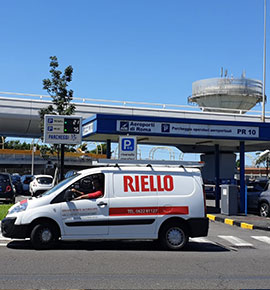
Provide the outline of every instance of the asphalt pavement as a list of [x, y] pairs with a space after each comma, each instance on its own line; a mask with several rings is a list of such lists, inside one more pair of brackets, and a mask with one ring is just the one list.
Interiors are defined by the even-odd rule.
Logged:
[[268, 217], [261, 217], [257, 214], [249, 214], [245, 215], [240, 213], [236, 215], [227, 215], [221, 212], [220, 208], [216, 208], [215, 205], [215, 200], [207, 200], [206, 204], [207, 206], [207, 217], [211, 220], [216, 222], [220, 222], [233, 226], [237, 226], [245, 229], [254, 230], [259, 230], [270, 231], [270, 218]]

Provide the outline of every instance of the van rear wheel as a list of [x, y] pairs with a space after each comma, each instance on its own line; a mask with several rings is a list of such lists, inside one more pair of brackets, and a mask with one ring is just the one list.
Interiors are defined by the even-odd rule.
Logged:
[[161, 245], [164, 249], [169, 250], [175, 251], [183, 249], [186, 245], [189, 239], [187, 231], [185, 226], [181, 224], [173, 223], [174, 224], [169, 224], [164, 226], [161, 230], [159, 238], [159, 241]]
[[57, 236], [57, 232], [52, 224], [48, 223], [40, 223], [33, 227], [30, 237], [30, 239], [32, 244], [35, 249], [48, 249], [52, 248], [55, 244], [58, 238]]

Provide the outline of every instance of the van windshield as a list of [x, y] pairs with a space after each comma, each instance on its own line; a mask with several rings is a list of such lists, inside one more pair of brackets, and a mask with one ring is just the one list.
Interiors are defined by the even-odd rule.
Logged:
[[77, 173], [77, 174], [74, 175], [70, 177], [65, 179], [51, 189], [47, 191], [43, 194], [42, 195], [42, 196], [46, 196], [51, 194], [66, 184], [68, 184], [71, 180], [75, 179], [78, 175], [81, 175]]

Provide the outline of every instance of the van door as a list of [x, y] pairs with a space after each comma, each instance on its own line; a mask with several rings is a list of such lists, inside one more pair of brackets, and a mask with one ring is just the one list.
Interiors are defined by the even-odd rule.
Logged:
[[95, 199], [86, 199], [74, 200], [63, 202], [62, 201], [61, 214], [63, 225], [64, 232], [65, 236], [75, 236], [87, 238], [88, 237], [92, 237], [95, 235], [108, 235], [108, 224], [109, 204], [109, 200], [106, 196], [106, 188], [104, 188], [105, 183], [103, 174], [95, 174], [84, 177], [80, 180], [75, 183], [73, 187], [82, 192], [87, 193], [91, 192], [91, 181], [97, 178], [100, 178], [100, 181], [103, 182], [103, 189], [104, 194], [103, 196]]
[[113, 181], [114, 194], [110, 199], [109, 222], [109, 232], [110, 236], [115, 236], [126, 238], [145, 238], [154, 236], [156, 229], [156, 220], [158, 213], [156, 174], [149, 172], [132, 172], [126, 171], [124, 172], [117, 172], [113, 174], [112, 183]]
[[93, 200], [80, 200], [67, 202], [63, 202], [61, 211], [62, 217], [63, 226], [65, 235], [68, 236], [74, 235], [78, 236], [82, 236], [103, 235], [108, 234], [108, 199], [104, 198]]

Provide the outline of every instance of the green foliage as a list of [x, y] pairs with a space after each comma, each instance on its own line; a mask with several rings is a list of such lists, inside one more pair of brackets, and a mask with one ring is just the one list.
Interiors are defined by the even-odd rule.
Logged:
[[10, 141], [6, 141], [4, 144], [4, 148], [7, 149], [26, 150], [30, 150], [31, 148], [31, 144], [24, 142], [22, 143], [18, 140], [12, 140]]
[[83, 142], [85, 143], [80, 144], [78, 147], [79, 151], [81, 152], [88, 153], [89, 151], [87, 149], [87, 143]]
[[264, 164], [262, 165], [266, 167], [270, 165], [269, 164], [270, 159], [269, 155], [265, 155], [267, 156], [263, 156], [261, 157], [256, 159], [256, 161], [255, 165], [257, 165]]
[[2, 204], [4, 205], [0, 205], [0, 220], [2, 220], [6, 215], [8, 211], [8, 209], [14, 204], [4, 204], [6, 205]]
[[50, 56], [50, 68], [51, 79], [48, 78], [43, 80], [43, 89], [47, 90], [48, 94], [52, 97], [52, 101], [53, 105], [50, 105], [46, 108], [40, 109], [39, 113], [41, 120], [40, 126], [43, 133], [44, 116], [45, 114], [58, 115], [72, 115], [75, 111], [76, 108], [74, 104], [70, 104], [73, 98], [73, 90], [67, 88], [72, 79], [73, 70], [72, 66], [68, 66], [63, 73], [58, 69], [59, 63], [58, 65], [58, 60], [56, 56]]
[[[70, 115], [74, 114], [76, 108], [74, 104], [70, 104], [73, 98], [73, 90], [67, 88], [69, 84], [72, 80], [73, 68], [69, 65], [62, 73], [58, 68], [58, 60], [56, 56], [50, 56], [50, 70], [51, 78], [43, 79], [43, 89], [47, 90], [48, 94], [52, 97], [52, 104], [45, 108], [39, 110], [40, 120], [40, 126], [42, 134], [44, 130], [44, 117], [46, 114], [55, 115]], [[60, 145], [51, 145], [49, 151], [52, 153], [57, 152], [58, 159], [59, 160]], [[65, 151], [75, 151], [72, 146], [65, 146]], [[47, 159], [46, 151], [43, 149], [42, 154], [43, 158]]]
[[90, 153], [97, 154], [106, 154], [106, 152], [107, 144], [105, 143], [103, 144], [101, 144], [101, 147], [99, 144], [96, 148], [96, 149], [91, 150]]

